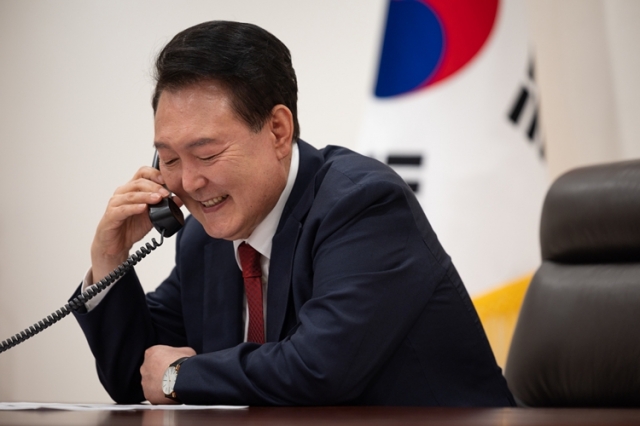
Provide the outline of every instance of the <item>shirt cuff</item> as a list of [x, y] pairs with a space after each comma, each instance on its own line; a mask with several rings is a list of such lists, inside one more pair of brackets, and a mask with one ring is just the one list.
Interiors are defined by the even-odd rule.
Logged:
[[[88, 313], [95, 308], [104, 298], [108, 292], [112, 289], [119, 279], [112, 284], [96, 295], [91, 299], [84, 303]], [[92, 268], [90, 268], [85, 275], [82, 283], [81, 292], [85, 292], [89, 287], [95, 286], [95, 284], [92, 284], [93, 278]]]

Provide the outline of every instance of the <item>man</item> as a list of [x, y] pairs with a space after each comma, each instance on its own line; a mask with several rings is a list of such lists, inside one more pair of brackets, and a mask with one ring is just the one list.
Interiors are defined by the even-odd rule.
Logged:
[[[170, 276], [153, 292], [145, 296], [133, 271], [114, 284], [100, 302], [89, 304], [87, 313], [75, 314], [95, 355], [100, 380], [115, 401], [123, 403], [145, 400], [155, 403], [281, 405], [351, 404], [356, 405], [456, 405], [501, 406], [514, 404], [468, 295], [452, 263], [440, 245], [411, 190], [393, 171], [376, 161], [335, 146], [318, 150], [300, 140], [296, 109], [297, 85], [288, 49], [271, 34], [253, 25], [221, 21], [199, 24], [180, 33], [164, 48], [157, 60], [157, 83], [153, 103], [155, 115], [155, 143], [160, 159], [160, 171], [146, 166], [115, 192], [98, 227], [91, 251], [92, 269], [84, 285], [107, 274], [126, 258], [131, 246], [151, 229], [146, 207], [173, 192], [192, 214], [177, 237], [176, 265]], [[252, 253], [259, 265], [250, 267], [246, 259]]]

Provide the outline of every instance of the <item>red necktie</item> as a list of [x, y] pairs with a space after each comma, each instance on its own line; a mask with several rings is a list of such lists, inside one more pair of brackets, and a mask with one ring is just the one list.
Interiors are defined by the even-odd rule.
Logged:
[[248, 308], [248, 319], [249, 323], [247, 341], [261, 344], [264, 343], [264, 325], [263, 306], [262, 283], [262, 274], [260, 262], [260, 254], [250, 245], [243, 242], [238, 248], [238, 252], [243, 274], [245, 290]]

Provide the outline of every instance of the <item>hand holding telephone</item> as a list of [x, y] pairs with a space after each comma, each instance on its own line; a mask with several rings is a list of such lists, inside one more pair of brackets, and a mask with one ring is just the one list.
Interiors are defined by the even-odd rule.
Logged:
[[[155, 229], [165, 237], [169, 237], [175, 234], [184, 224], [184, 217], [182, 212], [180, 209], [172, 199], [172, 197], [168, 197], [162, 199], [159, 203], [149, 206], [149, 217]], [[156, 150], [153, 160], [153, 167], [159, 170], [159, 156]]]
[[[78, 296], [69, 301], [66, 305], [37, 323], [8, 339], [0, 343], [0, 353], [4, 352], [26, 340], [57, 322], [68, 315], [74, 310], [83, 310], [86, 302], [111, 285], [126, 273], [141, 260], [163, 243], [164, 239], [170, 237], [180, 230], [184, 224], [184, 217], [180, 209], [170, 196], [155, 204], [149, 206], [149, 216], [154, 228], [162, 235], [159, 243], [153, 237], [151, 243], [147, 243], [141, 247], [108, 275], [94, 285], [88, 288]], [[153, 161], [153, 167], [159, 170], [159, 158], [156, 150]]]

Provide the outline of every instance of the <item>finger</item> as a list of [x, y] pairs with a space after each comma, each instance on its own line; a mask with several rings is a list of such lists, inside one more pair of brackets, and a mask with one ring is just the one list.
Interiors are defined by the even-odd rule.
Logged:
[[167, 348], [169, 348], [169, 346], [163, 345], [155, 345], [148, 347], [145, 351], [145, 359], [155, 355], [159, 352]]
[[168, 196], [170, 193], [165, 187], [159, 184], [148, 179], [143, 178], [139, 178], [128, 182], [125, 184], [119, 187], [114, 191], [114, 195], [118, 195], [135, 192], [152, 192], [161, 194], [164, 197]]
[[186, 356], [192, 356], [196, 355], [196, 351], [193, 348], [184, 346], [186, 347], [182, 347], [178, 348], [183, 355]]
[[139, 179], [141, 178], [150, 180], [162, 185], [166, 184], [165, 183], [161, 173], [159, 170], [152, 167], [146, 166], [142, 166], [134, 175], [133, 180]]
[[[135, 216], [136, 211], [134, 207], [129, 206], [126, 208], [127, 212], [118, 212], [114, 213], [113, 217], [105, 217], [98, 227], [92, 246], [92, 262], [99, 263], [105, 260], [111, 261], [115, 258], [126, 258], [133, 244], [141, 238], [151, 230], [153, 226], [146, 212], [146, 206], [142, 205], [136, 212], [142, 212]], [[134, 221], [130, 221], [133, 214], [136, 219]]]
[[140, 204], [155, 204], [161, 201], [162, 198], [169, 195], [168, 190], [163, 192], [129, 192], [115, 195], [109, 200], [108, 209], [116, 208], [127, 205]]
[[112, 222], [114, 222], [115, 227], [118, 227], [121, 223], [130, 218], [134, 216], [143, 215], [146, 217], [147, 210], [148, 208], [148, 204], [128, 204], [115, 207], [109, 210], [105, 216]]

